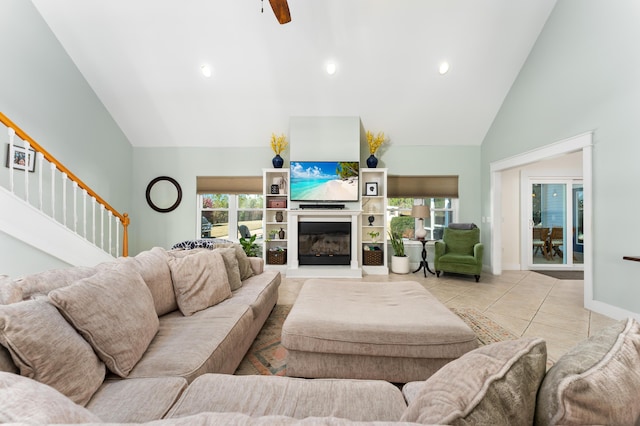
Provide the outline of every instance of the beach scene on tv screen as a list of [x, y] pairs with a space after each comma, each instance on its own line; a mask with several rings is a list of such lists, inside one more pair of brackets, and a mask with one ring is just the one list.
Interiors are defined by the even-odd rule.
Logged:
[[290, 168], [291, 176], [291, 199], [299, 201], [358, 201], [358, 184], [359, 162], [313, 162], [305, 161], [303, 162], [291, 162]]

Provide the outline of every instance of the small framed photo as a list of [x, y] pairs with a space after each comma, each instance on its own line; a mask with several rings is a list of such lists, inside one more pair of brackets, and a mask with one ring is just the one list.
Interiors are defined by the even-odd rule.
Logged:
[[273, 194], [279, 194], [280, 188], [278, 184], [272, 184], [270, 187], [270, 193]]
[[10, 158], [11, 154], [11, 148], [9, 144], [7, 144], [6, 167], [9, 168], [11, 164], [13, 164], [13, 168], [19, 170], [27, 170], [30, 172], [35, 172], [35, 151], [31, 147], [28, 151], [23, 147], [13, 145], [13, 158]]
[[365, 195], [368, 196], [377, 196], [378, 194], [378, 183], [376, 182], [366, 182], [365, 185]]

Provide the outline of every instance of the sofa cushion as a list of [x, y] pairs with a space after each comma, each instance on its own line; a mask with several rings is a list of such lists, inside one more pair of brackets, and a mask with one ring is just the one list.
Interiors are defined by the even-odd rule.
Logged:
[[46, 295], [52, 290], [70, 285], [80, 279], [91, 276], [96, 272], [94, 268], [86, 267], [72, 267], [68, 268], [55, 269], [29, 275], [13, 280], [3, 282], [0, 293], [0, 303], [4, 304], [15, 303], [23, 300], [27, 300], [40, 295]]
[[22, 375], [51, 386], [78, 404], [85, 405], [104, 380], [105, 374], [105, 366], [98, 358], [91, 347], [43, 296], [38, 299], [0, 306], [0, 343], [9, 350], [15, 363], [19, 368]]
[[144, 356], [127, 377], [134, 378], [171, 376], [184, 377], [190, 382], [200, 375], [209, 372], [217, 372], [231, 374], [236, 370], [251, 342], [244, 348], [242, 343], [251, 329], [254, 319], [251, 309], [246, 305], [218, 305], [213, 308], [200, 311], [186, 318], [178, 311], [162, 316], [158, 333], [149, 346]]
[[220, 253], [206, 250], [183, 258], [169, 257], [169, 264], [178, 306], [183, 315], [188, 316], [207, 308], [213, 306], [231, 296], [231, 291], [223, 259]]
[[7, 372], [0, 372], [0, 423], [56, 424], [102, 422], [98, 417], [85, 408], [75, 403], [51, 387], [31, 379]]
[[121, 423], [134, 423], [145, 422], [162, 418], [178, 399], [188, 384], [184, 378], [178, 377], [163, 377], [159, 378], [145, 378], [121, 380], [107, 379], [85, 407], [106, 422]]
[[318, 379], [312, 380], [275, 376], [239, 376], [215, 374], [206, 374], [196, 379], [184, 393], [167, 415], [167, 418], [181, 417], [202, 412], [236, 412], [249, 414], [253, 416], [282, 415], [297, 418], [332, 416], [359, 421], [398, 421], [406, 408], [400, 389], [390, 383], [381, 381], [338, 379]]
[[501, 342], [479, 348], [446, 365], [426, 380], [402, 417], [402, 421], [411, 421], [426, 424], [446, 424], [450, 425], [475, 424], [529, 424], [533, 422], [537, 390], [546, 370], [546, 344], [542, 339], [536, 338]]
[[237, 260], [238, 260], [241, 278], [243, 281], [251, 277], [254, 273], [249, 258], [240, 244], [232, 243], [216, 243], [213, 248], [225, 248], [232, 247], [235, 249]]
[[281, 280], [281, 275], [278, 271], [272, 270], [268, 270], [259, 275], [255, 275], [242, 282], [242, 286], [238, 289], [232, 292], [232, 296], [218, 305], [249, 305], [252, 310], [254, 318], [258, 318], [262, 316], [265, 311], [270, 311], [278, 296], [278, 290]]
[[141, 357], [158, 330], [159, 323], [150, 291], [139, 274], [130, 268], [120, 267], [101, 271], [70, 286], [53, 291], [49, 295], [51, 301], [91, 345], [112, 372], [125, 377]]
[[172, 283], [171, 275], [168, 263], [168, 256], [165, 250], [159, 247], [155, 247], [148, 251], [144, 251], [134, 257], [124, 257], [118, 259], [118, 263], [122, 263], [131, 267], [142, 276], [152, 295], [156, 312], [158, 316], [171, 312], [177, 309], [177, 305]]
[[548, 372], [539, 390], [536, 412], [536, 425], [573, 424], [637, 424], [640, 414], [640, 324], [631, 318], [604, 329], [576, 346], [560, 358]]
[[235, 248], [230, 247], [228, 248], [218, 248], [213, 250], [220, 253], [224, 261], [225, 266], [231, 291], [234, 291], [238, 289], [242, 286], [242, 281], [240, 273], [239, 264], [236, 254]]

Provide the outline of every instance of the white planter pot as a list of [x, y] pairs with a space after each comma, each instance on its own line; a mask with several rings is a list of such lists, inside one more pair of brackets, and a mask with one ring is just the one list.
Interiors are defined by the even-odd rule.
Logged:
[[396, 256], [392, 256], [391, 263], [391, 269], [393, 273], [400, 274], [407, 274], [410, 272], [409, 257], [407, 256], [402, 257]]

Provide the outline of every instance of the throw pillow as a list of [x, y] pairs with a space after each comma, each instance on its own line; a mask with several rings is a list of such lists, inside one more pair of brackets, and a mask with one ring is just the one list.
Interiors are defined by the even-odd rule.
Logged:
[[576, 346], [560, 358], [548, 372], [539, 390], [535, 421], [537, 425], [576, 424], [637, 424], [640, 414], [640, 324], [631, 318], [604, 329]]
[[228, 278], [231, 290], [234, 291], [242, 287], [242, 281], [239, 267], [239, 263], [236, 254], [236, 249], [231, 247], [229, 248], [218, 248], [213, 250], [220, 253], [223, 259]]
[[254, 275], [250, 260], [244, 251], [241, 245], [233, 243], [229, 244], [220, 243], [218, 244], [214, 244], [214, 248], [225, 248], [232, 247], [235, 249], [236, 257], [238, 261], [240, 272], [242, 282]]
[[83, 278], [91, 276], [96, 272], [94, 268], [78, 266], [66, 268], [49, 270], [38, 273], [28, 275], [12, 280], [9, 279], [3, 283], [0, 295], [3, 304], [15, 303], [24, 300], [28, 300], [38, 296], [47, 295], [49, 292], [58, 288], [65, 287]]
[[46, 424], [92, 423], [102, 422], [99, 418], [85, 408], [75, 403], [51, 387], [25, 377], [5, 372], [0, 372], [0, 423]]
[[546, 371], [546, 345], [543, 339], [522, 339], [501, 342], [478, 348], [447, 364], [426, 380], [400, 420], [425, 424], [465, 425], [472, 424], [532, 424], [536, 401], [536, 393]]
[[118, 258], [118, 264], [125, 264], [132, 267], [141, 275], [145, 283], [149, 289], [153, 298], [157, 315], [160, 316], [173, 311], [177, 309], [176, 301], [174, 296], [170, 271], [168, 265], [168, 256], [164, 249], [159, 247], [155, 247], [148, 251], [144, 251], [134, 257]]
[[0, 343], [9, 350], [22, 375], [51, 386], [71, 399], [78, 404], [85, 405], [103, 382], [105, 375], [105, 366], [98, 358], [91, 347], [44, 297], [33, 300], [20, 302], [9, 305], [0, 306]]
[[178, 306], [183, 315], [188, 316], [221, 302], [231, 296], [231, 291], [223, 259], [220, 253], [208, 250], [181, 258], [169, 258], [169, 265]]
[[126, 377], [142, 356], [158, 330], [159, 323], [151, 293], [140, 275], [133, 270], [124, 266], [113, 269], [101, 271], [70, 286], [53, 291], [49, 295], [52, 302], [68, 320], [91, 345], [110, 370], [122, 377]]
[[201, 248], [197, 248], [193, 249], [174, 249], [167, 252], [168, 255], [177, 258], [182, 258], [187, 256], [196, 254], [211, 249]]

